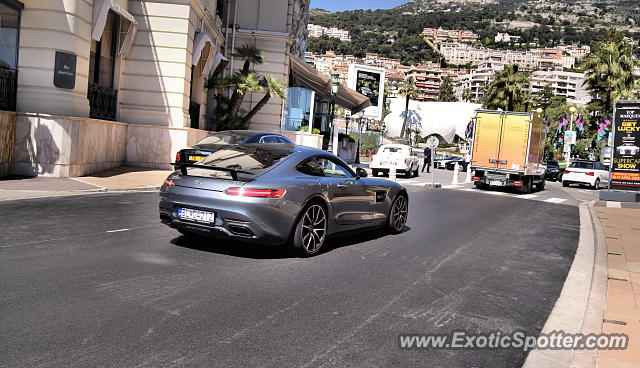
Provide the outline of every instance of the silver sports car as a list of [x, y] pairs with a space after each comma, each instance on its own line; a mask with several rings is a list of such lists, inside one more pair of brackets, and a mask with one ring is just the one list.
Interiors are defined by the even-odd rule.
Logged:
[[402, 185], [383, 179], [367, 178], [366, 170], [360, 169], [355, 172], [339, 158], [325, 151], [295, 145], [262, 143], [225, 146], [197, 163], [176, 163], [176, 171], [167, 177], [161, 189], [159, 209], [161, 221], [186, 235], [197, 234], [227, 237], [268, 244], [289, 244], [303, 255], [312, 255], [320, 250], [328, 236], [341, 232], [371, 227], [384, 227], [391, 233], [399, 233], [405, 228], [408, 212], [408, 194]]

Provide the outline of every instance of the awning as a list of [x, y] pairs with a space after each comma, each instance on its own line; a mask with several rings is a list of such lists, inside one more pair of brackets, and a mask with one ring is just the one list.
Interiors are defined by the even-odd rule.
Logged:
[[126, 56], [131, 48], [137, 29], [137, 22], [133, 16], [113, 0], [95, 0], [93, 10], [93, 20], [92, 39], [100, 42], [100, 40], [104, 31], [109, 10], [112, 10], [129, 23], [125, 30], [122, 26], [121, 35], [124, 34], [124, 40], [121, 40], [121, 47], [118, 53]]
[[194, 36], [192, 59], [192, 65], [197, 65], [202, 55], [202, 51], [205, 47], [208, 42], [213, 47], [214, 44], [210, 37], [205, 33], [200, 32], [196, 32]]
[[229, 62], [229, 59], [225, 57], [219, 52], [217, 52], [215, 57], [213, 65], [213, 70], [212, 75], [216, 76], [217, 75], [224, 69]]
[[[294, 56], [291, 56], [291, 77], [295, 84], [313, 91], [327, 100], [332, 100], [331, 89], [331, 79], [314, 68], [302, 60]], [[336, 95], [336, 104], [344, 107], [350, 110], [353, 115], [367, 107], [372, 106], [369, 98], [341, 84]]]

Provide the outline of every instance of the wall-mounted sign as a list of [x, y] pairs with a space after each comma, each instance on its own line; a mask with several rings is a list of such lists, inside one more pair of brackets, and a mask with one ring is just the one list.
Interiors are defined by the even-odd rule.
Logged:
[[65, 52], [56, 51], [55, 55], [54, 76], [54, 86], [64, 89], [74, 89], [75, 87], [77, 55]]
[[383, 119], [384, 107], [383, 105], [384, 99], [385, 70], [380, 68], [355, 64], [349, 65], [348, 87], [355, 90], [370, 99], [371, 105], [364, 110], [364, 117], [380, 121]]
[[614, 113], [613, 158], [613, 163], [611, 167], [611, 189], [636, 190], [640, 190], [640, 100], [638, 101], [616, 101]]

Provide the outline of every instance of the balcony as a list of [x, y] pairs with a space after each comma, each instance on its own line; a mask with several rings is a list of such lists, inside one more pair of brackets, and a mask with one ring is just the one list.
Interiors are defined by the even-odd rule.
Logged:
[[8, 68], [0, 67], [0, 110], [15, 111], [16, 109], [16, 101], [17, 79], [17, 70]]
[[117, 90], [110, 88], [102, 87], [94, 83], [90, 82], [88, 86], [88, 96], [90, 108], [90, 118], [115, 121], [117, 103]]

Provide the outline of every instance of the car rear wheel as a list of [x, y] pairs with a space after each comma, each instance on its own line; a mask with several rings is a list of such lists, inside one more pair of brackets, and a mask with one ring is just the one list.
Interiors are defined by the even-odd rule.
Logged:
[[296, 251], [303, 255], [308, 256], [315, 254], [321, 249], [326, 239], [327, 221], [326, 210], [321, 204], [314, 202], [305, 207], [300, 218], [296, 226], [293, 238], [293, 246]]
[[600, 179], [598, 178], [597, 177], [594, 183], [593, 188], [594, 189], [599, 189], [600, 185]]
[[565, 181], [562, 182], [563, 187], [569, 187], [569, 183]]
[[372, 175], [373, 177], [377, 177], [379, 172], [377, 171], [379, 170], [373, 169], [372, 170]]
[[405, 227], [408, 215], [408, 201], [406, 195], [402, 194], [397, 195], [392, 204], [389, 216], [386, 227], [388, 232], [395, 234], [401, 233], [404, 228]]

